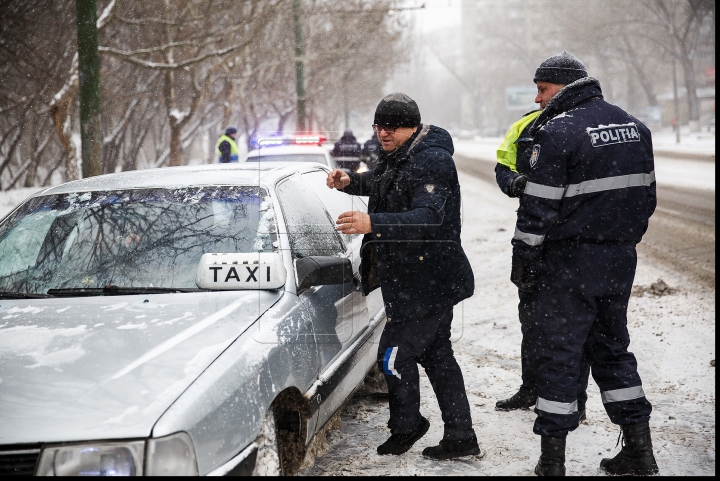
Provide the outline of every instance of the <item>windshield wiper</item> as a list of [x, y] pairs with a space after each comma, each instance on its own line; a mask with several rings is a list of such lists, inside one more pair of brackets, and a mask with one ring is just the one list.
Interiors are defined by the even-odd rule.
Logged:
[[187, 292], [200, 292], [205, 290], [194, 288], [179, 288], [157, 287], [122, 287], [112, 285], [99, 288], [72, 288], [48, 289], [48, 295], [56, 297], [78, 297], [123, 295], [146, 294], [180, 293]]
[[0, 299], [6, 300], [11, 299], [34, 299], [49, 298], [54, 296], [50, 294], [31, 293], [19, 292], [4, 291], [0, 291]]

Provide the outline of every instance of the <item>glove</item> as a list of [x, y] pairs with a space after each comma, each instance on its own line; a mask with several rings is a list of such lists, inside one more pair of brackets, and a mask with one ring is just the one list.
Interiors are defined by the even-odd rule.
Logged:
[[514, 252], [512, 257], [511, 282], [517, 286], [521, 290], [529, 292], [533, 292], [538, 281], [541, 271], [541, 259], [524, 259]]
[[510, 184], [509, 189], [509, 197], [520, 197], [523, 193], [525, 189], [527, 182], [527, 176], [520, 174], [513, 179]]

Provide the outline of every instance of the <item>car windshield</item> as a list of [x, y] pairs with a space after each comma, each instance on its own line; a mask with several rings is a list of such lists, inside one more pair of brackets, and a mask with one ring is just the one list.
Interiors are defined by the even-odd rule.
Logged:
[[171, 189], [145, 189], [78, 193], [44, 196], [31, 199], [0, 224], [0, 291], [43, 295], [50, 289], [67, 289], [116, 287], [195, 288], [196, 269], [203, 253], [270, 252], [275, 250], [276, 240], [274, 214], [271, 200], [266, 190], [252, 186], [214, 186]]
[[278, 155], [262, 155], [250, 157], [247, 158], [247, 162], [318, 162], [327, 165], [326, 159], [323, 154], [280, 154]]

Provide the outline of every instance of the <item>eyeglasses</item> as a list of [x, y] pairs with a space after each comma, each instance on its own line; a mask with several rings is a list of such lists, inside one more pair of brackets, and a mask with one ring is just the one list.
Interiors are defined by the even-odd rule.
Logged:
[[397, 128], [390, 127], [385, 125], [373, 124], [372, 126], [373, 130], [377, 133], [379, 133], [384, 130], [387, 134], [391, 134], [395, 133], [396, 129]]

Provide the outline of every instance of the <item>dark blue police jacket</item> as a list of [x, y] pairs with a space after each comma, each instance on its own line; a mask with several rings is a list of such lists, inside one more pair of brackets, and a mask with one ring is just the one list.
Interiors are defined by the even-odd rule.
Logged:
[[534, 138], [526, 189], [521, 197], [513, 243], [515, 253], [526, 259], [540, 258], [544, 244], [551, 242], [572, 241], [635, 246], [640, 241], [647, 228], [649, 218], [656, 208], [656, 190], [651, 133], [641, 122], [618, 107], [604, 101], [598, 80], [586, 77], [564, 87], [548, 104], [531, 126], [529, 133]]
[[443, 129], [429, 125], [420, 125], [418, 133], [408, 140], [409, 146], [396, 159], [394, 173], [388, 181], [380, 181], [387, 165], [382, 160], [376, 169], [360, 174], [350, 173], [351, 183], [343, 191], [355, 195], [369, 196], [369, 212], [373, 231], [363, 237], [361, 257], [361, 272], [363, 291], [366, 295], [374, 289], [381, 286], [388, 320], [396, 321], [428, 315], [451, 307], [474, 293], [474, 279], [471, 267], [461, 245], [460, 188], [453, 158], [454, 147], [449, 133]]

